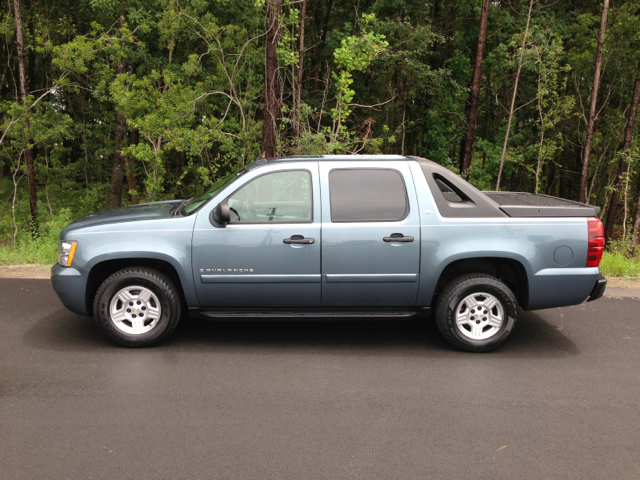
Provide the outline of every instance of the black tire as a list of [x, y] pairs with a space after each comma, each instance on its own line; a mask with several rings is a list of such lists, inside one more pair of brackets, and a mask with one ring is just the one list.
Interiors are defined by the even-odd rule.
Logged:
[[[159, 342], [169, 337], [176, 327], [181, 317], [182, 304], [180, 294], [173, 281], [165, 274], [152, 268], [142, 267], [131, 267], [120, 270], [108, 277], [100, 286], [94, 298], [93, 308], [95, 321], [107, 335], [111, 339], [121, 345], [129, 347], [145, 347]], [[159, 301], [160, 312], [157, 321], [150, 331], [142, 333], [128, 333], [117, 327], [111, 316], [110, 309], [112, 300], [117, 293], [128, 286], [141, 286], [151, 291]]]
[[[505, 343], [512, 334], [516, 324], [518, 309], [517, 301], [512, 291], [502, 282], [496, 278], [485, 274], [468, 274], [459, 277], [450, 282], [443, 290], [437, 299], [435, 311], [437, 325], [444, 338], [452, 345], [459, 349], [471, 352], [488, 352], [496, 349]], [[462, 332], [456, 321], [456, 317], [459, 313], [464, 311], [464, 306], [461, 302], [474, 293], [486, 293], [496, 298], [500, 304], [503, 313], [501, 327], [487, 327], [491, 337], [478, 340], [471, 338]], [[458, 307], [463, 305], [462, 310], [458, 313]], [[493, 328], [498, 331], [492, 333]], [[478, 323], [483, 320], [479, 318]]]

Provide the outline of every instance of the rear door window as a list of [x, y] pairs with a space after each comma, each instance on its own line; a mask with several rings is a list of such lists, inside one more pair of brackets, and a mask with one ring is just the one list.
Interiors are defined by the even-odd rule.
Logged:
[[329, 181], [331, 216], [331, 221], [335, 223], [342, 222], [391, 222], [404, 220], [409, 212], [408, 199], [404, 179], [398, 171], [391, 169], [377, 169], [364, 168], [360, 169], [334, 169], [329, 174]]

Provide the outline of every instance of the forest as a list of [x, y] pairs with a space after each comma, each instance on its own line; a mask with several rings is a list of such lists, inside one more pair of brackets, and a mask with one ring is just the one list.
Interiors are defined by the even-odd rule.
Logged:
[[600, 205], [609, 251], [623, 259], [637, 258], [636, 244], [640, 230], [640, 144], [636, 119], [640, 94], [640, 1], [634, 0], [106, 0], [8, 0], [0, 12], [0, 204], [0, 262], [54, 263], [60, 229], [79, 215], [143, 202], [192, 197], [231, 171], [264, 156], [352, 153], [414, 155], [431, 159], [462, 175], [480, 189], [541, 193]]

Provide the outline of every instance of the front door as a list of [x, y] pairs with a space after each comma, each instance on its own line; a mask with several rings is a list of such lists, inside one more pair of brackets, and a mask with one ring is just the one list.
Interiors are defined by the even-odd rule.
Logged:
[[[284, 307], [321, 306], [321, 276], [320, 267], [321, 233], [320, 196], [317, 162], [294, 162], [255, 168], [243, 176], [244, 183], [239, 187], [235, 184], [215, 198], [199, 213], [193, 235], [193, 270], [197, 294], [202, 307]], [[210, 211], [225, 198], [229, 203], [231, 222], [225, 227], [215, 227], [209, 220]]]
[[368, 307], [381, 306], [408, 307], [416, 304], [419, 281], [420, 249], [420, 235], [419, 214], [414, 185], [408, 163], [404, 160], [390, 163], [357, 161], [321, 162], [319, 166], [322, 186], [322, 272], [323, 276], [322, 305], [329, 307]]

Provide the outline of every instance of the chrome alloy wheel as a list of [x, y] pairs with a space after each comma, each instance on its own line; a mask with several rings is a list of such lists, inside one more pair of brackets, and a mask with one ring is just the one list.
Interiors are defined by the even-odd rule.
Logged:
[[466, 337], [473, 340], [484, 340], [492, 336], [497, 333], [503, 324], [505, 316], [503, 306], [497, 298], [490, 294], [481, 292], [477, 292], [465, 297], [458, 305], [456, 311], [456, 324], [460, 333]]
[[140, 286], [128, 286], [118, 291], [111, 299], [109, 311], [111, 320], [118, 329], [128, 334], [140, 335], [149, 332], [156, 326], [160, 319], [161, 315], [161, 306], [158, 298], [150, 289]]

